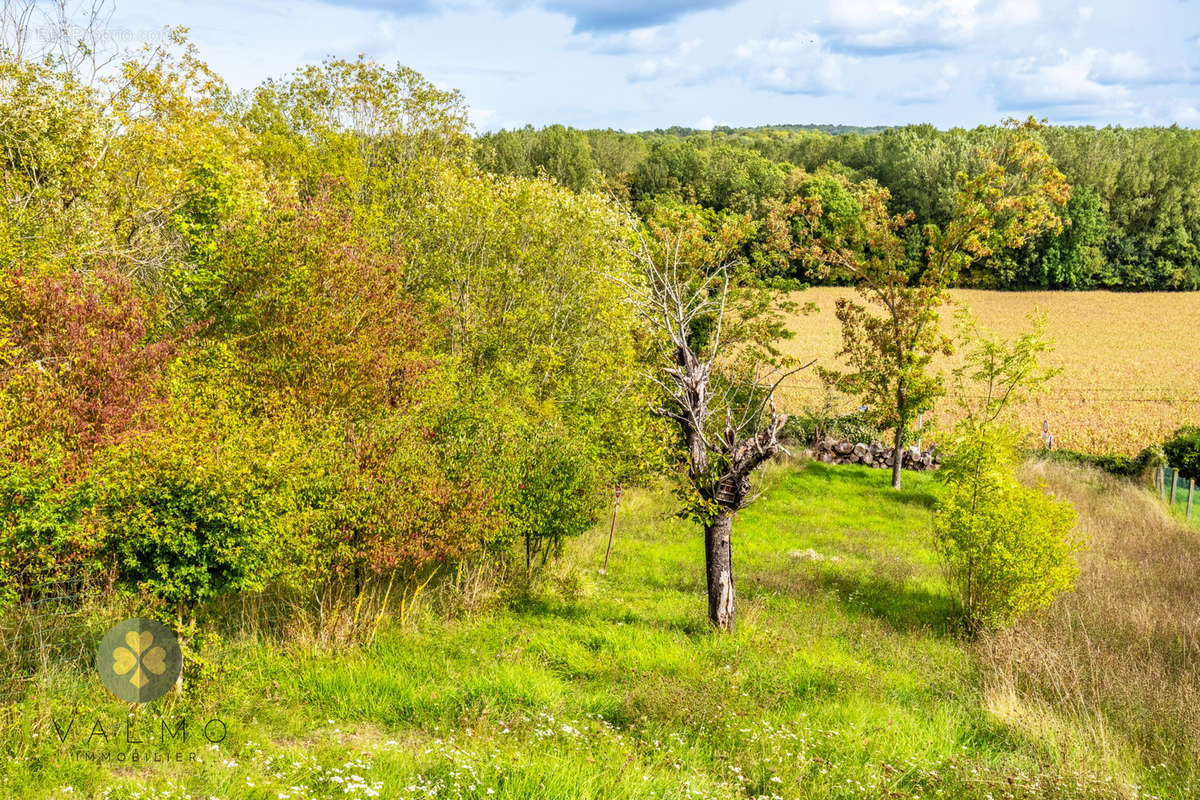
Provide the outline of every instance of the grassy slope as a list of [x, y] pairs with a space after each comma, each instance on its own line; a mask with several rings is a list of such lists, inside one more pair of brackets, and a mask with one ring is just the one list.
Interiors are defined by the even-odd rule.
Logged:
[[951, 608], [926, 538], [933, 490], [928, 476], [907, 476], [908, 490], [891, 493], [884, 472], [817, 465], [772, 472], [765, 497], [735, 524], [735, 566], [740, 594], [739, 629], [731, 636], [712, 635], [704, 624], [700, 540], [693, 525], [665, 517], [665, 500], [634, 492], [623, 507], [609, 576], [598, 575], [607, 530], [598, 529], [571, 546], [564, 563], [578, 566], [547, 582], [558, 587], [499, 611], [451, 621], [424, 619], [417, 630], [390, 629], [357, 654], [326, 655], [275, 646], [241, 646], [198, 698], [139, 711], [229, 719], [232, 733], [217, 749], [196, 745], [203, 765], [95, 765], [65, 756], [46, 725], [47, 708], [60, 714], [75, 696], [84, 712], [123, 713], [95, 683], [60, 675], [54, 689], [30, 700], [16, 719], [42, 732], [38, 740], [10, 729], [5, 737], [17, 758], [0, 760], [0, 796], [85, 796], [111, 786], [107, 797], [431, 797], [661, 798], [666, 797], [1130, 797], [1130, 783], [1147, 780], [1164, 796], [1178, 796], [1119, 746], [1103, 746], [1062, 719], [1049, 737], [1025, 725], [1000, 723], [973, 651], [952, 635], [947, 617]]

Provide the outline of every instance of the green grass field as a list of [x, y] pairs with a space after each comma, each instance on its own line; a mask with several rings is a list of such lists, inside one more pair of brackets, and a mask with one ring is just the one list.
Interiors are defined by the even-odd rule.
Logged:
[[[1188, 505], [1188, 482], [1182, 478], [1178, 478], [1174, 501], [1174, 510], [1182, 519], [1187, 519]], [[1190, 522], [1194, 525], [1200, 526], [1200, 490], [1195, 490], [1193, 494]], [[1168, 477], [1167, 486], [1163, 493], [1164, 501], [1170, 504], [1170, 478]]]
[[[1153, 764], [1119, 742], [1099, 743], [1079, 717], [1060, 716], [1052, 733], [1012, 722], [986, 694], [978, 648], [957, 636], [928, 535], [934, 484], [926, 475], [906, 475], [906, 491], [891, 493], [883, 471], [813, 464], [775, 468], [767, 475], [765, 497], [738, 517], [734, 530], [740, 624], [731, 636], [709, 632], [704, 615], [701, 536], [692, 524], [671, 518], [665, 497], [634, 491], [622, 507], [609, 575], [600, 575], [607, 525], [575, 541], [534, 591], [510, 595], [494, 609], [450, 618], [429, 611], [413, 625], [385, 627], [370, 646], [329, 654], [279, 642], [235, 641], [218, 670], [192, 680], [188, 695], [132, 711], [110, 699], [96, 678], [57, 672], [4, 718], [4, 756], [0, 761], [0, 796], [138, 798], [778, 798], [1013, 798], [1185, 797], [1195, 793], [1186, 766]], [[156, 742], [162, 718], [187, 721], [182, 741]], [[133, 750], [184, 761], [130, 760]], [[63, 737], [73, 707], [77, 721]]]

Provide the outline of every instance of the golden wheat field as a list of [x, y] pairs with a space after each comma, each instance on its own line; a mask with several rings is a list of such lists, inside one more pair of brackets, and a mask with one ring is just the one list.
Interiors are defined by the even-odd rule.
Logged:
[[[1054, 348], [1044, 363], [1062, 369], [1043, 393], [1015, 410], [1018, 425], [1036, 435], [1047, 419], [1057, 447], [1100, 453], [1134, 454], [1184, 424], [1200, 424], [1200, 293], [1021, 292], [951, 291], [952, 305], [943, 310], [943, 325], [953, 336], [954, 309], [965, 305], [986, 328], [1009, 337], [1029, 329], [1028, 316], [1033, 311], [1045, 311]], [[792, 315], [788, 323], [795, 336], [784, 343], [784, 350], [804, 360], [818, 358], [818, 364], [834, 365], [842, 336], [833, 309], [837, 298], [854, 292], [846, 288], [819, 287], [793, 294], [795, 301], [817, 305], [817, 313]], [[781, 406], [792, 412], [821, 403], [827, 395], [815, 372], [806, 369], [781, 387]], [[937, 427], [953, 422], [957, 404], [952, 396], [943, 398], [931, 416]], [[938, 367], [948, 371], [957, 363], [956, 355], [942, 360]], [[838, 403], [843, 411], [857, 404], [845, 397]]]

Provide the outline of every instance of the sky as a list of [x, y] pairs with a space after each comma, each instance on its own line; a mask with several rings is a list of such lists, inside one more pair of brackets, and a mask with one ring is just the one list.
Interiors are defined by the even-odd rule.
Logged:
[[108, 28], [125, 39], [159, 37], [164, 26], [186, 26], [202, 57], [236, 89], [246, 88], [327, 57], [366, 57], [412, 67], [441, 87], [461, 90], [479, 130], [560, 123], [583, 128], [651, 129], [677, 125], [701, 128], [791, 123], [879, 125], [931, 123], [941, 128], [996, 123], [1007, 117], [1034, 115], [1059, 124], [1200, 126], [1200, 0], [996, 0], [820, 0], [813, 2], [714, 0], [651, 2], [628, 0], [118, 0]]

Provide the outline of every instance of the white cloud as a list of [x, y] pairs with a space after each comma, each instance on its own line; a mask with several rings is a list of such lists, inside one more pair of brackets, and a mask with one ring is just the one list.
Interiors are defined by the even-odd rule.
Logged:
[[1154, 71], [1146, 60], [1140, 55], [1131, 51], [1112, 53], [1102, 50], [1091, 50], [1093, 61], [1088, 75], [1098, 82], [1109, 84], [1146, 82], [1154, 77]]
[[844, 88], [844, 72], [851, 59], [828, 51], [817, 34], [801, 31], [787, 37], [746, 40], [734, 48], [734, 69], [753, 88], [788, 94], [805, 94], [822, 95], [836, 92]]
[[1200, 108], [1194, 106], [1190, 106], [1181, 104], [1174, 107], [1170, 115], [1172, 121], [1184, 126], [1191, 127], [1200, 127]]
[[[441, 87], [461, 89], [477, 125], [485, 129], [555, 123], [641, 130], [689, 122], [708, 115], [730, 126], [800, 121], [869, 124], [933, 123], [940, 127], [994, 123], [1007, 114], [1029, 111], [1059, 122], [1193, 124], [1200, 73], [1200, 2], [1081, 0], [747, 0], [702, 11], [679, 0], [672, 15], [646, 14], [629, 4], [623, 24], [577, 25], [579, 15], [616, 13], [602, 0], [507, 0], [337, 0], [209, 0], [119, 0], [112, 27], [132, 31], [156, 31], [167, 25], [187, 25], [205, 60], [239, 89], [327, 56], [352, 58], [362, 52], [385, 63], [410, 65]], [[578, 15], [546, 10], [571, 3]], [[436, 5], [425, 13], [400, 13], [398, 3], [411, 10]]]
[[664, 79], [671, 80], [694, 80], [702, 71], [701, 66], [688, 60], [689, 54], [698, 49], [701, 43], [698, 38], [677, 43], [668, 53], [643, 58], [629, 75], [629, 80], [634, 82]]
[[1027, 25], [1040, 20], [1041, 12], [1038, 0], [1004, 0], [998, 4], [982, 3], [978, 0], [932, 0], [928, 2], [909, 3], [902, 0], [832, 0], [821, 27], [834, 49], [865, 54], [883, 55], [896, 53], [959, 49], [978, 39], [985, 33]]
[[1098, 49], [1086, 49], [1076, 53], [1061, 51], [1052, 60], [1029, 56], [1015, 62], [996, 79], [996, 99], [1001, 110], [1038, 110], [1091, 105], [1128, 111], [1131, 98], [1130, 89], [1118, 83], [1101, 79], [1105, 69], [1113, 64], [1112, 55]]
[[573, 38], [574, 43], [596, 52], [611, 55], [637, 54], [661, 51], [670, 48], [671, 44], [663, 26], [653, 26], [633, 30], [606, 34], [586, 33], [575, 34]]
[[699, 130], [711, 131], [717, 123], [711, 115], [706, 114], [701, 119], [696, 122], [694, 127]]
[[949, 94], [953, 91], [960, 73], [956, 64], [952, 62], [943, 65], [937, 78], [920, 88], [901, 95], [899, 101], [905, 104], [915, 104], [944, 102]]

